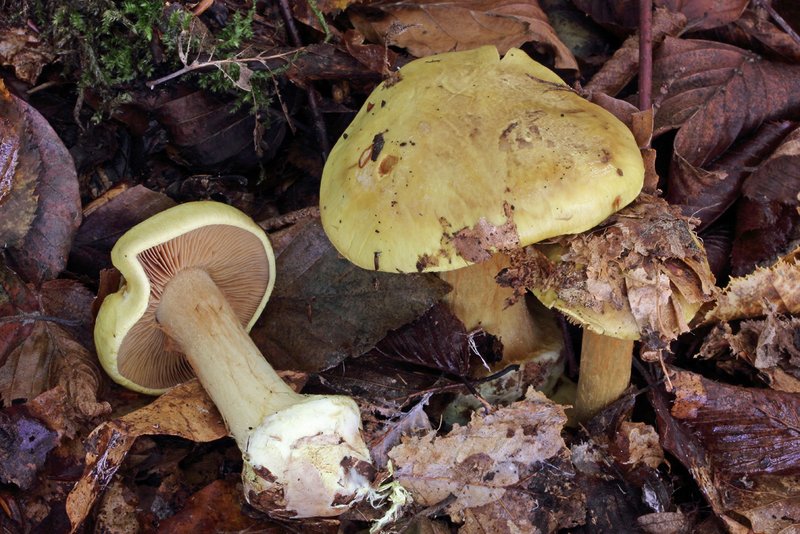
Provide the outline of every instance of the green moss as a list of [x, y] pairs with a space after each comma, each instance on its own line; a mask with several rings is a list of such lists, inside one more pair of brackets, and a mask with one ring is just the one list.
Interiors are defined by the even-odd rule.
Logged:
[[[25, 3], [20, 15], [32, 18], [58, 52], [65, 76], [78, 83], [80, 103], [84, 91], [90, 88], [100, 100], [105, 112], [123, 100], [128, 91], [157, 76], [176, 71], [182, 67], [181, 58], [192, 60], [196, 58], [231, 59], [223, 65], [192, 74], [200, 86], [218, 92], [237, 92], [241, 104], [250, 103], [256, 113], [271, 103], [273, 72], [253, 72], [250, 78], [250, 87], [237, 83], [242, 67], [236, 59], [247, 55], [243, 50], [253, 35], [254, 8], [233, 13], [227, 25], [214, 35], [192, 24], [193, 16], [176, 4], [169, 5], [160, 0], [68, 0], [57, 2], [46, 0], [32, 0]], [[162, 50], [157, 59], [153, 50]]]

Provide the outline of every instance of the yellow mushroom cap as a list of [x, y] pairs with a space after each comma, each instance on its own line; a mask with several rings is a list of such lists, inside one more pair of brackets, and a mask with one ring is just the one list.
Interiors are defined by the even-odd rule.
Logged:
[[445, 271], [484, 260], [497, 251], [506, 251], [551, 237], [588, 230], [633, 200], [642, 188], [644, 172], [640, 151], [629, 129], [609, 112], [577, 95], [557, 75], [514, 48], [501, 59], [493, 45], [467, 51], [447, 53], [418, 59], [404, 66], [392, 79], [378, 85], [332, 150], [323, 172], [320, 194], [321, 221], [329, 238], [340, 253], [363, 268], [392, 272]]
[[250, 329], [264, 308], [274, 285], [275, 262], [272, 249], [265, 232], [246, 215], [233, 207], [215, 202], [202, 201], [183, 204], [164, 211], [135, 226], [118, 240], [111, 252], [112, 262], [124, 278], [119, 291], [106, 297], [98, 313], [94, 333], [95, 344], [101, 364], [113, 380], [128, 388], [148, 394], [159, 394], [168, 388], [192, 377], [193, 371], [181, 352], [162, 331], [156, 321], [155, 314], [164, 286], [177, 271], [190, 268], [200, 268], [206, 271], [222, 292], [245, 328]]

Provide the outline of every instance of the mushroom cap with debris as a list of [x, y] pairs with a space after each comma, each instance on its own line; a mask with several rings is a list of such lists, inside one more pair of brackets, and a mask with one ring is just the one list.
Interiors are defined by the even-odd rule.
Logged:
[[446, 271], [483, 261], [495, 252], [513, 250], [550, 237], [586, 231], [635, 199], [643, 185], [644, 169], [640, 151], [629, 129], [609, 112], [579, 96], [555, 74], [515, 48], [501, 58], [493, 45], [467, 51], [446, 53], [412, 61], [375, 89], [331, 152], [323, 172], [320, 195], [322, 223], [329, 238], [340, 253], [363, 268], [392, 272]]
[[114, 381], [132, 390], [155, 395], [194, 376], [192, 368], [179, 348], [163, 331], [156, 320], [156, 312], [164, 287], [174, 274], [184, 269], [197, 268], [205, 270], [222, 292], [244, 327], [249, 330], [262, 312], [274, 285], [275, 271], [274, 254], [265, 232], [248, 217], [237, 209], [217, 202], [201, 201], [182, 204], [162, 212], [137, 225], [122, 236], [111, 251], [112, 261], [124, 278], [119, 291], [106, 297], [98, 313], [94, 334], [95, 344], [101, 364]]

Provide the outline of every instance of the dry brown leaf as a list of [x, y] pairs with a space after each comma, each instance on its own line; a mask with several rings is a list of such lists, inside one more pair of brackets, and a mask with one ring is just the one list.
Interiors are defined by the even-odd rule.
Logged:
[[370, 40], [404, 48], [417, 58], [444, 52], [470, 49], [493, 43], [503, 55], [508, 49], [532, 41], [550, 48], [555, 56], [555, 67], [566, 69], [577, 69], [577, 63], [571, 52], [559, 39], [536, 0], [506, 0], [499, 2], [484, 0], [456, 0], [445, 2], [426, 0], [414, 3], [382, 0], [365, 6], [353, 6], [348, 12], [353, 25]]
[[56, 56], [55, 51], [41, 41], [37, 35], [29, 28], [4, 28], [0, 35], [0, 64], [13, 67], [17, 78], [31, 85], [35, 84], [44, 66], [52, 62]]
[[704, 322], [727, 321], [745, 318], [754, 318], [764, 316], [771, 312], [782, 314], [800, 314], [800, 246], [768, 268], [758, 268], [755, 272], [740, 278], [732, 278], [722, 293], [718, 296], [715, 307], [705, 314]]
[[613, 335], [640, 335], [648, 348], [656, 350], [689, 329], [687, 323], [702, 304], [712, 298], [716, 290], [703, 247], [692, 232], [690, 220], [682, 216], [678, 210], [657, 197], [641, 194], [635, 202], [610, 217], [595, 229], [577, 235], [558, 238], [555, 245], [535, 245], [526, 249], [527, 253], [515, 256], [512, 268], [501, 277], [501, 281], [519, 289], [531, 288], [542, 301], [561, 310], [593, 329]]
[[198, 442], [208, 442], [227, 436], [228, 432], [217, 410], [196, 379], [175, 387], [145, 407], [121, 417], [101, 424], [87, 437], [88, 451], [86, 457], [86, 466], [82, 475], [67, 498], [67, 512], [74, 530], [85, 520], [98, 496], [111, 481], [137, 438], [148, 435], [171, 435]]
[[[456, 498], [446, 509], [455, 521], [462, 521], [468, 508], [479, 507], [507, 499], [525, 498], [524, 488], [536, 478], [543, 462], [560, 455], [568, 454], [560, 434], [566, 419], [563, 408], [547, 399], [542, 394], [531, 389], [523, 400], [498, 409], [490, 414], [475, 413], [471, 422], [465, 427], [457, 425], [446, 436], [437, 436], [435, 430], [421, 437], [405, 437], [402, 443], [389, 451], [389, 456], [396, 466], [395, 477], [412, 495], [416, 503], [426, 506], [434, 505], [452, 494]], [[535, 509], [537, 500], [528, 494], [527, 501], [528, 509]]]
[[746, 362], [759, 372], [759, 377], [763, 377], [772, 389], [800, 394], [800, 349], [795, 340], [796, 332], [800, 331], [800, 318], [769, 313], [765, 319], [742, 321], [739, 325], [735, 334], [728, 323], [720, 323], [707, 335], [699, 352], [700, 356], [706, 358], [724, 356], [728, 348], [738, 360]]

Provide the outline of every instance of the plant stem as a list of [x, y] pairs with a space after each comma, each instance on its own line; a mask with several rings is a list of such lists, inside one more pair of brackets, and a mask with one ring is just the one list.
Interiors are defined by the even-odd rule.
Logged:
[[583, 422], [589, 419], [602, 409], [619, 398], [629, 385], [631, 373], [633, 346], [633, 340], [619, 339], [594, 333], [584, 328], [580, 365], [580, 371], [575, 405], [573, 415], [574, 421]]
[[242, 450], [246, 450], [250, 432], [259, 426], [265, 417], [296, 403], [305, 398], [288, 387], [272, 368], [252, 341], [222, 293], [207, 273], [199, 268], [180, 271], [165, 287], [156, 315], [167, 335], [178, 343], [201, 383], [221, 413], [231, 433]]

